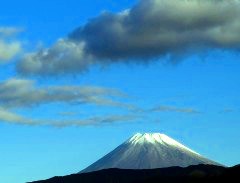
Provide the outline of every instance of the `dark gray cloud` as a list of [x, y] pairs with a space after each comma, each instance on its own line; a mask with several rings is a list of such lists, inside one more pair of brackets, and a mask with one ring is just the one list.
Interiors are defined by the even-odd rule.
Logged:
[[183, 108], [172, 106], [159, 106], [155, 107], [149, 110], [152, 112], [175, 112], [179, 113], [192, 114], [197, 114], [201, 113], [201, 112], [193, 108]]
[[78, 73], [85, 72], [93, 65], [110, 64], [116, 62], [130, 63], [128, 62], [143, 63], [168, 55], [175, 57], [180, 55], [185, 56], [194, 53], [200, 53], [210, 48], [218, 49], [237, 50], [240, 48], [240, 10], [240, 0], [144, 0], [140, 0], [135, 6], [130, 9], [117, 13], [104, 12], [96, 18], [90, 19], [88, 23], [74, 30], [67, 38], [58, 40], [52, 47], [28, 54], [19, 63], [17, 68], [19, 72], [23, 74], [54, 75]]
[[90, 104], [106, 106], [122, 107], [124, 108], [131, 109], [132, 106], [124, 103], [119, 102], [113, 98], [123, 98], [128, 96], [124, 93], [115, 89], [107, 88], [92, 86], [76, 86], [72, 85], [41, 87], [37, 87], [35, 81], [22, 79], [13, 78], [6, 81], [0, 82], [0, 105], [7, 108], [16, 108], [37, 106], [43, 104], [55, 103], [78, 104]]

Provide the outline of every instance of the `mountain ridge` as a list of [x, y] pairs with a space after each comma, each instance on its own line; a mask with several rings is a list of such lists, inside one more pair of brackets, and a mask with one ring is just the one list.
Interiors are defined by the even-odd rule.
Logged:
[[235, 166], [230, 168], [213, 165], [207, 165], [201, 164], [199, 165], [193, 165], [186, 167], [174, 167], [154, 169], [141, 170], [123, 169], [116, 169], [118, 168], [100, 170], [98, 171], [78, 174], [74, 174], [60, 177], [59, 176], [51, 178], [47, 180], [36, 181], [34, 182], [28, 182], [31, 183], [79, 183], [77, 182], [86, 183], [100, 183], [98, 182], [107, 183], [154, 183], [158, 182], [167, 183], [211, 183], [215, 182], [234, 183], [240, 182], [240, 166]]
[[142, 134], [138, 133], [133, 136], [120, 145], [112, 151], [94, 163], [81, 171], [80, 173], [95, 171], [103, 169], [115, 168], [126, 169], [148, 169], [163, 168], [175, 166], [186, 167], [190, 165], [205, 164], [209, 164], [220, 165], [219, 163], [215, 162], [204, 157], [187, 147], [173, 139], [164, 134], [158, 133], [146, 133]]

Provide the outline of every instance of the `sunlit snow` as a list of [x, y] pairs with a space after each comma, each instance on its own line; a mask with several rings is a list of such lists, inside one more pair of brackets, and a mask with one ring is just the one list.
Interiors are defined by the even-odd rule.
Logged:
[[184, 150], [191, 151], [191, 152], [200, 155], [194, 151], [190, 149], [178, 142], [164, 134], [158, 133], [148, 133], [140, 134], [142, 133], [138, 133], [133, 136], [133, 137], [129, 139], [129, 142], [134, 144], [151, 143], [155, 144], [159, 143], [163, 145], [167, 145], [176, 146], [174, 147], [182, 149]]

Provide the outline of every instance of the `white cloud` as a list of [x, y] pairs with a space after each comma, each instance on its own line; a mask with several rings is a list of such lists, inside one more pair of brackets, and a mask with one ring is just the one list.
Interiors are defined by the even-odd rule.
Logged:
[[28, 72], [29, 75], [39, 74], [48, 75], [54, 75], [67, 74], [70, 69], [76, 73], [81, 73], [86, 72], [90, 66], [94, 61], [91, 55], [85, 53], [84, 49], [85, 45], [84, 42], [74, 43], [76, 42], [68, 41], [63, 39], [59, 39], [51, 48], [47, 49], [42, 49], [35, 53], [30, 53], [25, 55], [22, 62], [18, 65], [18, 69], [20, 72], [24, 70]]
[[10, 60], [16, 56], [21, 50], [22, 49], [21, 47], [21, 43], [18, 41], [14, 41], [8, 42], [1, 40], [0, 41], [0, 63], [4, 63]]
[[67, 38], [58, 40], [52, 47], [37, 51], [27, 55], [22, 59], [17, 68], [19, 73], [27, 75], [57, 75], [82, 73], [86, 71], [94, 65], [104, 64], [106, 65], [118, 62], [127, 63], [145, 63], [160, 57], [168, 55], [175, 57], [201, 53], [206, 51], [206, 49], [220, 49], [238, 51], [240, 47], [240, 10], [240, 0], [146, 0], [140, 0], [135, 6], [128, 10], [117, 13], [113, 13], [105, 12], [98, 16], [92, 19], [86, 24], [74, 30]]
[[2, 63], [6, 63], [12, 59], [18, 54], [22, 51], [22, 44], [20, 41], [16, 40], [16, 35], [23, 31], [22, 29], [13, 27], [1, 27], [0, 25], [0, 64]]

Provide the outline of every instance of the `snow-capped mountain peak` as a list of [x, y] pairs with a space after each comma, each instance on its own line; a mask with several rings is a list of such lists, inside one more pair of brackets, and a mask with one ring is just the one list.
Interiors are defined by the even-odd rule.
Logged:
[[161, 168], [175, 166], [185, 167], [190, 165], [205, 164], [210, 164], [219, 165], [219, 164], [204, 157], [195, 152], [173, 139], [164, 134], [158, 133], [148, 133], [140, 134], [142, 133], [137, 133], [122, 144], [106, 155], [85, 169], [80, 172], [89, 172], [104, 169], [110, 168], [133, 169], [146, 169]]
[[140, 134], [142, 133], [137, 133], [127, 141], [127, 143], [131, 143], [136, 145], [137, 144], [150, 143], [154, 144], [158, 144], [174, 146], [183, 150], [186, 150], [199, 155], [199, 154], [194, 151], [190, 149], [178, 142], [164, 134], [158, 133], [148, 133]]

